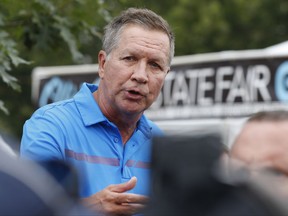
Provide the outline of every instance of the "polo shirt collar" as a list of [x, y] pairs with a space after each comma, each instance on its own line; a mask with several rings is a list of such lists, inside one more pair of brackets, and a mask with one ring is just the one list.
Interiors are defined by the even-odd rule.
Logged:
[[142, 115], [138, 123], [137, 128], [139, 130], [148, 138], [151, 138], [152, 134], [152, 128], [149, 124], [147, 119], [145, 115]]
[[[74, 97], [75, 102], [83, 121], [85, 126], [91, 126], [91, 125], [106, 121], [109, 122], [109, 121], [103, 114], [100, 108], [94, 98], [92, 93], [96, 91], [98, 89], [98, 85], [86, 83], [83, 83], [80, 90], [79, 91]], [[152, 135], [151, 128], [146, 117], [142, 115], [137, 125], [137, 130], [140, 130], [146, 137], [150, 138]]]
[[94, 98], [92, 93], [96, 91], [98, 88], [98, 86], [94, 84], [83, 83], [80, 90], [79, 91], [74, 97], [75, 102], [81, 116], [84, 124], [86, 126], [88, 126], [101, 122], [108, 120], [106, 118], [101, 111], [100, 108]]

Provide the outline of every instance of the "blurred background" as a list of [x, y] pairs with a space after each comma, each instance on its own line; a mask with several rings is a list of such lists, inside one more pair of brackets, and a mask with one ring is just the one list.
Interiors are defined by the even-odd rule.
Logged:
[[52, 66], [90, 64], [97, 64], [97, 55], [101, 47], [101, 39], [103, 28], [109, 20], [122, 10], [129, 7], [147, 7], [164, 17], [171, 24], [176, 36], [176, 45], [175, 56], [178, 56], [232, 50], [261, 49], [288, 40], [288, 0], [255, 0], [251, 1], [243, 0], [167, 0], [163, 1], [147, 0], [23, 0], [0, 0], [0, 75], [1, 79], [0, 90], [0, 133], [13, 147], [17, 149], [22, 133], [22, 126], [36, 108], [31, 99], [31, 73], [34, 68], [40, 66]]

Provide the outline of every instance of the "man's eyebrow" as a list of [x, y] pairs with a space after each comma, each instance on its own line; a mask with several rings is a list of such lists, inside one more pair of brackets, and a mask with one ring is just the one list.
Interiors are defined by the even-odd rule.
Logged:
[[165, 61], [163, 59], [159, 58], [150, 58], [149, 61], [151, 61], [161, 63], [165, 63]]

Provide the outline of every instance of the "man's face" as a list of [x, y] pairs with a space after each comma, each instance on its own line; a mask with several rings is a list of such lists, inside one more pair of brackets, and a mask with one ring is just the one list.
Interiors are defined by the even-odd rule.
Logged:
[[231, 154], [232, 158], [238, 159], [248, 165], [252, 169], [267, 169], [275, 171], [283, 174], [288, 176], [288, 121], [281, 122], [251, 122], [246, 124], [236, 140], [234, 144], [231, 149]]
[[158, 31], [151, 31], [135, 25], [127, 25], [122, 32], [118, 44], [114, 50], [110, 53], [108, 57], [104, 51], [100, 51], [98, 58], [99, 62], [99, 75], [101, 79], [101, 87], [106, 101], [106, 105], [110, 106], [109, 109], [115, 112], [122, 112], [130, 114], [140, 114], [152, 104], [157, 98], [164, 83], [165, 77], [169, 70], [169, 61], [168, 63], [170, 49], [169, 38], [165, 33]]

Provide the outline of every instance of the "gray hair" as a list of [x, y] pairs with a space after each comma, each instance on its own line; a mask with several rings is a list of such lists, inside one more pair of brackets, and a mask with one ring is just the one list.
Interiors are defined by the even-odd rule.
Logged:
[[174, 55], [175, 44], [175, 40], [174, 35], [168, 23], [163, 18], [152, 11], [147, 9], [133, 8], [129, 8], [121, 13], [121, 15], [113, 19], [105, 28], [103, 39], [103, 50], [109, 55], [115, 47], [116, 47], [122, 32], [123, 28], [129, 24], [134, 24], [142, 26], [148, 29], [161, 31], [167, 34], [170, 44], [170, 50], [169, 63], [171, 64], [172, 59]]

